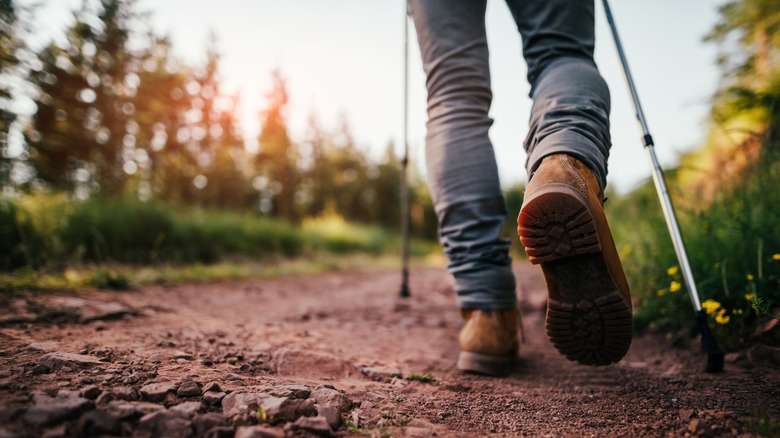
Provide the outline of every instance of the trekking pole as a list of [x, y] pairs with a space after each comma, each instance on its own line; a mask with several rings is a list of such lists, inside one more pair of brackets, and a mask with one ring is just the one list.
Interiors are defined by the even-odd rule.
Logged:
[[655, 153], [653, 140], [649, 132], [647, 125], [617, 31], [607, 0], [603, 0], [604, 7], [622, 66], [625, 79], [632, 98], [635, 114], [643, 134], [643, 143], [651, 161], [653, 173], [652, 175], [681, 270], [694, 308], [697, 322], [702, 335], [702, 349], [706, 356], [706, 360], [703, 367], [705, 372], [718, 372], [723, 370], [724, 362], [724, 354], [709, 330], [705, 313], [702, 307], [675, 213], [665, 182], [663, 172]]
[[400, 292], [400, 297], [405, 298], [411, 296], [408, 285], [409, 271], [408, 267], [409, 261], [409, 201], [407, 181], [408, 151], [408, 72], [409, 55], [408, 52], [408, 26], [409, 18], [408, 3], [406, 3], [404, 33], [404, 116], [403, 126], [404, 136], [404, 155], [402, 161], [401, 194], [401, 218], [402, 240], [402, 282]]

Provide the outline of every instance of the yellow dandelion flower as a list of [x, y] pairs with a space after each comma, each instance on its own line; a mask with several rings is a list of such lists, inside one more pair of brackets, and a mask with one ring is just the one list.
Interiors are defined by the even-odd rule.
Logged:
[[658, 297], [662, 297], [666, 295], [667, 291], [666, 289], [662, 289], [657, 291], [657, 295]]
[[721, 307], [720, 303], [714, 300], [710, 299], [709, 299], [702, 303], [702, 307], [705, 309], [707, 314], [713, 314]]
[[780, 253], [776, 253], [778, 254], [773, 254], [772, 259], [775, 260], [780, 260]]
[[681, 289], [681, 285], [680, 283], [676, 281], [672, 281], [669, 289], [672, 292], [676, 292], [680, 290]]
[[747, 274], [747, 279], [750, 281], [752, 281], [754, 278], [752, 274]]
[[721, 309], [721, 310], [715, 318], [716, 322], [722, 325], [723, 325], [727, 324], [730, 320], [730, 316], [726, 315], [725, 316], [726, 310], [727, 309]]
[[673, 276], [677, 274], [679, 270], [680, 269], [676, 266], [674, 266], [667, 269], [667, 271], [668, 275]]
[[747, 293], [749, 294], [745, 294], [745, 299], [748, 301], [752, 301], [756, 296], [756, 294], [754, 293]]

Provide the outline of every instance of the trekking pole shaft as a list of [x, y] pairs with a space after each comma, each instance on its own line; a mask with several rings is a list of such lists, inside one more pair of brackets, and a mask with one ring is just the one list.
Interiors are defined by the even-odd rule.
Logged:
[[701, 304], [697, 289], [673, 206], [665, 181], [662, 169], [655, 153], [653, 140], [650, 134], [634, 83], [630, 71], [607, 0], [603, 0], [607, 20], [610, 26], [621, 63], [625, 79], [631, 95], [637, 120], [643, 133], [643, 143], [652, 163], [652, 175], [677, 257], [688, 292], [696, 312], [701, 311]]
[[408, 267], [409, 261], [409, 203], [407, 179], [408, 153], [408, 75], [409, 68], [408, 39], [408, 2], [404, 18], [405, 22], [404, 27], [404, 106], [403, 115], [404, 155], [402, 163], [401, 192], [401, 218], [402, 240], [402, 281], [400, 293], [401, 298], [410, 296], [408, 284], [409, 271]]

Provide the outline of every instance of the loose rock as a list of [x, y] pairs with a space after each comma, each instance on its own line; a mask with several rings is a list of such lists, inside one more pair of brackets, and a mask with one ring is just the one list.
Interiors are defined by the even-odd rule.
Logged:
[[293, 423], [293, 429], [301, 429], [323, 436], [332, 436], [333, 432], [327, 421], [322, 417], [301, 417]]
[[201, 387], [199, 383], [192, 380], [186, 380], [182, 382], [177, 391], [177, 397], [191, 397], [201, 395]]
[[316, 400], [318, 405], [331, 406], [336, 407], [340, 413], [346, 412], [351, 408], [352, 404], [351, 400], [345, 395], [339, 391], [330, 387], [319, 385], [310, 395], [310, 397]]
[[43, 426], [50, 425], [77, 417], [80, 414], [93, 406], [92, 401], [79, 397], [58, 397], [36, 396], [34, 405], [27, 410], [24, 415], [24, 420], [28, 423], [35, 426]]
[[265, 426], [242, 426], [237, 429], [235, 434], [235, 438], [284, 438], [284, 431], [277, 429], [269, 428]]
[[143, 386], [140, 391], [141, 395], [146, 399], [150, 401], [155, 402], [163, 401], [166, 397], [167, 393], [176, 391], [176, 385], [169, 383], [154, 383]]
[[181, 417], [181, 413], [168, 410], [163, 410], [143, 416], [139, 421], [139, 430], [149, 433], [153, 437], [159, 437], [184, 438], [189, 437], [192, 433], [192, 426], [190, 420]]
[[190, 402], [186, 402], [169, 408], [169, 411], [174, 412], [181, 414], [184, 418], [193, 418], [202, 407], [202, 402], [192, 401]]
[[45, 365], [54, 370], [62, 369], [63, 367], [78, 368], [84, 368], [104, 363], [99, 358], [92, 356], [60, 352], [51, 352], [43, 356], [38, 362], [39, 365]]
[[208, 391], [203, 393], [203, 401], [210, 405], [214, 405], [218, 403], [224, 399], [227, 393], [223, 392]]
[[245, 392], [236, 392], [229, 394], [222, 399], [222, 406], [224, 415], [228, 417], [233, 417], [233, 416], [249, 412], [255, 413], [259, 406], [260, 401], [257, 394]]
[[304, 399], [308, 398], [311, 393], [311, 389], [309, 387], [302, 385], [290, 384], [288, 385], [283, 385], [277, 386], [273, 388], [269, 391], [269, 394], [276, 397], [287, 397], [293, 399]]

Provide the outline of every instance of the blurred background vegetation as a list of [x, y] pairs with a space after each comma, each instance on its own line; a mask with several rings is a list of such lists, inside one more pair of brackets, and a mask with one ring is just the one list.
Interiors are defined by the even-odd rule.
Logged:
[[[0, 274], [0, 290], [75, 286], [126, 287], [129, 280], [114, 268], [121, 264], [126, 272], [146, 266], [213, 265], [232, 261], [308, 257], [318, 254], [387, 254], [399, 251], [401, 163], [389, 144], [383, 160], [374, 160], [354, 142], [347, 123], [325, 129], [312, 114], [306, 139], [292, 142], [287, 130], [288, 89], [283, 72], [270, 72], [274, 85], [267, 93], [268, 106], [260, 116], [259, 152], [248, 153], [237, 122], [239, 95], [225, 95], [220, 86], [220, 55], [212, 38], [202, 65], [189, 65], [174, 57], [170, 40], [141, 25], [145, 15], [129, 0], [100, 0], [75, 11], [62, 46], [53, 42], [37, 52], [28, 45], [36, 9], [0, 0]], [[668, 184], [678, 211], [697, 283], [714, 325], [731, 348], [746, 342], [758, 323], [780, 303], [780, 52], [780, 2], [767, 0], [737, 0], [720, 6], [720, 20], [705, 40], [720, 47], [721, 86], [713, 98], [708, 140], [700, 149], [681, 158], [679, 167], [667, 170]], [[637, 304], [637, 321], [640, 328], [657, 327], [668, 333], [692, 333], [693, 314], [651, 180], [628, 195], [610, 195], [607, 210]], [[436, 220], [427, 188], [412, 166], [410, 215], [414, 254], [436, 252]], [[514, 217], [522, 204], [523, 186], [506, 189], [509, 216], [504, 233], [513, 240], [515, 256], [523, 257], [514, 232]], [[37, 109], [28, 120], [15, 111], [21, 95], [32, 98]], [[8, 139], [16, 134], [24, 147], [12, 153]], [[56, 275], [65, 280], [47, 283], [45, 275]]]

